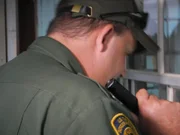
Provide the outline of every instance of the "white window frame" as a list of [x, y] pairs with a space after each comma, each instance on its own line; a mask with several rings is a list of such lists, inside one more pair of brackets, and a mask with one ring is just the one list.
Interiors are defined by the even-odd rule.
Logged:
[[17, 0], [6, 0], [6, 28], [7, 44], [7, 61], [9, 61], [15, 58], [19, 52], [18, 37], [18, 13], [17, 15], [18, 4]]

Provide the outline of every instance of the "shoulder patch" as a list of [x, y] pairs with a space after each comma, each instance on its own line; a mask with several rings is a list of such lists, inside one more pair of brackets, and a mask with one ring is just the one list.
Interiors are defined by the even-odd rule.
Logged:
[[132, 123], [124, 114], [120, 113], [116, 115], [112, 118], [111, 123], [111, 125], [113, 128], [116, 134], [117, 135], [139, 135], [136, 129]]

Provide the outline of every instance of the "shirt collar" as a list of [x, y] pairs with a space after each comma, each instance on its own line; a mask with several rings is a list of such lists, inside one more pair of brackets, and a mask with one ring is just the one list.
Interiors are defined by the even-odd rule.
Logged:
[[45, 37], [40, 37], [36, 40], [34, 42], [29, 48], [30, 49], [35, 49], [37, 52], [37, 50], [51, 57], [62, 64], [64, 66], [71, 71], [77, 74], [78, 73], [84, 74], [85, 76], [85, 73], [80, 63], [68, 48], [63, 45], [59, 42], [47, 36], [43, 36]]

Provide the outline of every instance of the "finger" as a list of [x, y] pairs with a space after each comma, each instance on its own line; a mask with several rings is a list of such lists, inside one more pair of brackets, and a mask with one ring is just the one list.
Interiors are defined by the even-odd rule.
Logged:
[[159, 100], [157, 96], [153, 95], [150, 95], [149, 98], [151, 100]]
[[137, 92], [136, 96], [138, 99], [142, 99], [142, 98], [147, 100], [149, 97], [149, 95], [146, 89], [141, 89]]
[[140, 104], [149, 99], [149, 95], [147, 91], [148, 90], [142, 89], [138, 91], [136, 95], [137, 98], [139, 103], [140, 103]]

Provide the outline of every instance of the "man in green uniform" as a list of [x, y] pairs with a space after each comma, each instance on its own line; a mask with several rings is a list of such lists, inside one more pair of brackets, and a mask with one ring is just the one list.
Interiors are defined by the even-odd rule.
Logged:
[[125, 57], [133, 52], [140, 52], [144, 50], [155, 52], [159, 49], [157, 46], [143, 31], [146, 25], [147, 16], [133, 0], [63, 0], [58, 6], [56, 16], [49, 26], [47, 36], [41, 37], [34, 41], [27, 51], [23, 53], [13, 60], [0, 68], [0, 134], [3, 135], [83, 135], [137, 135], [141, 134], [136, 119], [132, 113], [105, 88], [106, 83], [111, 79], [124, 74], [125, 70]]

